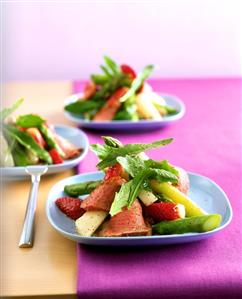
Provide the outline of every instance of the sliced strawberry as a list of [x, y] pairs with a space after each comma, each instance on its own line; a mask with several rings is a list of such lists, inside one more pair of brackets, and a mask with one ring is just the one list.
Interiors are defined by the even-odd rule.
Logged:
[[123, 73], [127, 74], [129, 78], [129, 79], [134, 80], [136, 78], [136, 74], [134, 70], [128, 65], [124, 64], [123, 63], [120, 67]]
[[38, 129], [39, 128], [28, 128], [25, 130], [36, 142], [39, 145], [43, 148], [46, 146], [46, 143], [41, 133]]
[[49, 153], [53, 161], [53, 164], [62, 164], [64, 160], [62, 158], [58, 152], [55, 148], [54, 148], [50, 150]]
[[162, 202], [158, 203], [154, 203], [150, 205], [145, 207], [145, 213], [147, 217], [151, 217], [155, 222], [159, 222], [165, 220], [173, 220], [186, 217], [185, 216], [185, 209], [183, 205], [179, 204], [165, 202]]
[[80, 199], [69, 197], [60, 197], [62, 198], [58, 198], [55, 202], [58, 208], [68, 217], [74, 220], [75, 220], [82, 216], [85, 212], [85, 210], [80, 207], [81, 203]]

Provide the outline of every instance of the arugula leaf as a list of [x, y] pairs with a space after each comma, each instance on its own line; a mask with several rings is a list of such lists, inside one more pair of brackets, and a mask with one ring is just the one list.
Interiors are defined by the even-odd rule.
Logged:
[[27, 115], [21, 115], [17, 118], [16, 123], [18, 125], [21, 127], [25, 128], [36, 127], [37, 127], [44, 123], [45, 121], [44, 119], [37, 115], [29, 114], [25, 114]]
[[161, 161], [157, 161], [150, 159], [148, 160], [146, 160], [145, 163], [147, 166], [148, 167], [154, 168], [167, 170], [168, 171], [176, 175], [178, 175], [178, 171], [176, 170], [174, 166], [173, 166], [166, 160]]
[[23, 103], [24, 99], [20, 99], [16, 101], [12, 106], [13, 107], [8, 108], [4, 108], [0, 113], [0, 120], [1, 122], [5, 120], [3, 119], [5, 119], [11, 114]]
[[98, 110], [103, 104], [103, 102], [101, 101], [95, 101], [90, 100], [86, 101], [77, 101], [69, 104], [64, 107], [65, 110], [74, 114], [81, 115], [86, 112], [93, 110]]
[[167, 167], [167, 162], [166, 160], [163, 164], [158, 162], [155, 165], [156, 161], [149, 159], [151, 160], [146, 160], [146, 161], [137, 156], [133, 157], [132, 157], [128, 155], [124, 157], [117, 157], [117, 160], [125, 170], [128, 173], [133, 177], [136, 178], [139, 174], [141, 172], [146, 169], [150, 169], [150, 176], [155, 179], [162, 182], [169, 181], [167, 182], [177, 183], [178, 181], [177, 174], [178, 172], [171, 166], [170, 165], [168, 169], [175, 170], [176, 172], [175, 174], [168, 170], [162, 168], [163, 165], [166, 169]]
[[15, 140], [27, 149], [28, 149], [38, 156], [40, 159], [48, 163], [48, 164], [52, 164], [52, 159], [48, 152], [39, 146], [31, 136], [26, 133], [19, 130], [19, 129], [12, 125], [4, 125], [3, 128], [4, 132], [7, 136], [12, 137], [13, 140]]
[[113, 60], [109, 57], [108, 56], [104, 56], [104, 60], [107, 66], [111, 69], [114, 74], [117, 74], [121, 72], [119, 65]]
[[142, 70], [134, 80], [132, 83], [130, 88], [129, 91], [120, 98], [120, 102], [124, 102], [127, 100], [137, 92], [142, 85], [144, 81], [148, 78], [152, 71], [154, 67], [153, 65], [148, 65]]
[[131, 180], [127, 183], [123, 184], [121, 188], [118, 193], [116, 193], [114, 200], [111, 207], [110, 212], [111, 216], [113, 216], [121, 211], [123, 207], [127, 206], [128, 208], [132, 206], [138, 195], [140, 190], [143, 189], [147, 179], [151, 178], [155, 178], [162, 182], [167, 181], [177, 181], [177, 177], [175, 175], [164, 170], [144, 168], [143, 170], [139, 171], [139, 173]]
[[146, 166], [145, 161], [140, 158], [141, 157], [135, 156], [132, 157], [128, 155], [124, 156], [126, 157], [121, 157], [121, 156], [116, 159], [128, 174], [129, 174], [133, 177], [134, 177], [140, 173], [140, 171], [141, 171], [146, 168]]
[[103, 169], [116, 163], [116, 158], [120, 156], [132, 155], [136, 155], [144, 151], [151, 149], [157, 148], [168, 144], [172, 142], [174, 138], [170, 138], [166, 139], [160, 140], [147, 144], [128, 144], [123, 146], [119, 148], [114, 148], [110, 146], [106, 145], [97, 145], [91, 145], [91, 149], [99, 156], [99, 155], [101, 151], [101, 157], [102, 161], [100, 161], [97, 165], [98, 169]]
[[97, 85], [102, 85], [106, 83], [108, 83], [106, 82], [110, 79], [105, 75], [98, 74], [94, 74], [92, 75], [91, 76], [91, 80]]
[[120, 189], [119, 192], [116, 192], [114, 200], [110, 209], [110, 215], [113, 216], [121, 211], [123, 207], [127, 206], [128, 201], [127, 200], [129, 197], [130, 190], [133, 183], [133, 181], [129, 181], [129, 182], [123, 184]]

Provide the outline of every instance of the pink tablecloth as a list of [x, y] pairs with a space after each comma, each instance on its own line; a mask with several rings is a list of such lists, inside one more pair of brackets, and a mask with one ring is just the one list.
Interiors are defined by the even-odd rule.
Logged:
[[[187, 110], [183, 119], [161, 130], [148, 132], [124, 133], [112, 133], [112, 136], [119, 138], [123, 143], [140, 142], [146, 142], [167, 137], [175, 137], [175, 141], [165, 148], [149, 151], [150, 158], [167, 159], [172, 163], [181, 166], [189, 171], [196, 172], [209, 177], [221, 186], [227, 194], [233, 207], [234, 215], [232, 223], [223, 231], [209, 239], [195, 243], [155, 248], [143, 248], [113, 250], [112, 248], [99, 248], [78, 246], [78, 277], [77, 292], [80, 298], [90, 299], [101, 298], [130, 299], [141, 298], [174, 298], [179, 299], [212, 298], [225, 299], [242, 298], [242, 230], [241, 187], [242, 183], [241, 166], [241, 115], [242, 81], [238, 79], [215, 79], [211, 80], [157, 80], [149, 81], [155, 90], [176, 95], [184, 101]], [[79, 167], [79, 173], [94, 171], [97, 160], [91, 151]], [[101, 141], [99, 132], [86, 131], [91, 143], [96, 143]], [[80, 91], [82, 87], [82, 82], [74, 82], [74, 92]]]

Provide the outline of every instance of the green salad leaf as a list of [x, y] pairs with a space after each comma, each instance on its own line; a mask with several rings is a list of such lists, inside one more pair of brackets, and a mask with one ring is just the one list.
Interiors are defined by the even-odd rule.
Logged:
[[16, 101], [12, 106], [13, 107], [8, 108], [4, 108], [0, 113], [0, 122], [2, 122], [11, 114], [23, 103], [24, 99], [20, 99]]
[[30, 114], [25, 114], [27, 115], [22, 115], [18, 116], [17, 121], [16, 119], [16, 124], [24, 128], [37, 127], [44, 123], [46, 121], [43, 118], [38, 115]]
[[143, 69], [133, 81], [129, 90], [129, 91], [120, 98], [120, 102], [124, 102], [128, 100], [130, 97], [134, 96], [137, 91], [139, 90], [143, 83], [150, 75], [154, 68], [154, 66], [152, 65], [148, 65]]
[[13, 140], [15, 140], [22, 145], [22, 146], [31, 151], [35, 154], [42, 160], [50, 164], [52, 163], [52, 159], [48, 152], [39, 146], [32, 137], [28, 134], [19, 130], [19, 129], [12, 125], [4, 125], [3, 128], [4, 133], [10, 138]]
[[79, 115], [82, 115], [83, 113], [95, 110], [97, 110], [104, 104], [100, 101], [92, 101], [90, 100], [86, 101], [81, 101], [81, 100], [69, 104], [64, 107], [65, 110], [71, 113]]
[[136, 155], [144, 151], [156, 148], [167, 145], [173, 141], [173, 138], [170, 138], [166, 139], [160, 140], [147, 144], [128, 144], [123, 146], [119, 148], [114, 148], [105, 144], [106, 145], [95, 144], [91, 145], [92, 152], [93, 150], [101, 160], [97, 165], [98, 169], [103, 169], [116, 163], [116, 158], [120, 156], [132, 155]]

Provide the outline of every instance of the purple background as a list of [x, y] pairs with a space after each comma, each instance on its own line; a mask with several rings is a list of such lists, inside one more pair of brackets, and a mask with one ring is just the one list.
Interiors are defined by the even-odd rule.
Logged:
[[[78, 286], [77, 290], [80, 298], [90, 299], [101, 298], [130, 299], [141, 298], [183, 298], [190, 299], [199, 298], [203, 299], [210, 298], [228, 299], [229, 298], [242, 298], [242, 257], [241, 244], [242, 238], [241, 211], [241, 184], [242, 180], [241, 169], [241, 110], [242, 82], [238, 79], [227, 79], [222, 80], [155, 80], [149, 82], [158, 91], [176, 94], [184, 101], [187, 111], [183, 119], [162, 130], [132, 134], [125, 133], [113, 135], [125, 143], [134, 142], [149, 142], [160, 138], [175, 137], [175, 141], [169, 146], [149, 152], [150, 157], [160, 159], [168, 159], [172, 163], [186, 169], [209, 177], [222, 187], [227, 194], [231, 202], [234, 214], [232, 222], [226, 229], [209, 239], [195, 243], [146, 249], [141, 248], [113, 250], [114, 249], [78, 246]], [[95, 170], [96, 157], [90, 152], [79, 168], [79, 172], [82, 173]], [[87, 131], [91, 143], [100, 141], [99, 133]], [[79, 91], [83, 85], [79, 83], [74, 83], [74, 91]]]

